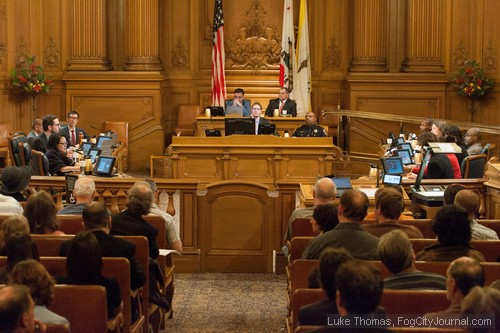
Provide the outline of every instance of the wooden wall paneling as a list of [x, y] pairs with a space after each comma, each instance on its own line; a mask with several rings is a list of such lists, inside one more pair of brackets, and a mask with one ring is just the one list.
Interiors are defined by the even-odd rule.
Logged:
[[8, 12], [8, 5], [7, 0], [0, 0], [0, 72], [7, 71], [8, 69], [7, 64], [8, 66], [7, 51], [8, 44], [7, 42], [9, 38], [9, 28], [8, 21], [9, 23]]

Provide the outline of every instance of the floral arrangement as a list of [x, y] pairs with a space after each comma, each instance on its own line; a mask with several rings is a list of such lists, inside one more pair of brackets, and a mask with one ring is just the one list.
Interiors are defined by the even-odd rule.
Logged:
[[452, 85], [457, 89], [456, 93], [460, 96], [465, 96], [472, 99], [476, 99], [484, 95], [495, 86], [495, 81], [491, 79], [486, 78], [484, 71], [480, 68], [478, 63], [474, 60], [466, 60], [463, 65], [457, 70], [452, 79]]
[[43, 66], [35, 64], [35, 56], [31, 57], [25, 62], [16, 67], [11, 73], [11, 86], [19, 90], [23, 94], [35, 96], [39, 94], [47, 94], [49, 93], [52, 82], [46, 75]]

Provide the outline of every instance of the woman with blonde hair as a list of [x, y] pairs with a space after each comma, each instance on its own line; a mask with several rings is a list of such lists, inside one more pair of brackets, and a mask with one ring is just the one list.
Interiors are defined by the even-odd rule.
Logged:
[[54, 291], [55, 281], [42, 264], [37, 261], [32, 259], [28, 259], [20, 262], [16, 265], [11, 273], [9, 280], [9, 284], [21, 284], [26, 286], [30, 289], [30, 293], [35, 304], [34, 312], [35, 318], [39, 320], [43, 323], [64, 324], [69, 327], [69, 321], [65, 318], [47, 309], [54, 301]]
[[56, 216], [57, 212], [56, 206], [51, 196], [47, 192], [42, 190], [30, 196], [27, 201], [24, 211], [24, 215], [28, 220], [30, 228], [30, 232], [33, 234], [43, 234], [64, 235], [64, 233], [59, 230], [59, 222]]
[[29, 234], [30, 231], [28, 221], [25, 216], [18, 214], [20, 215], [15, 215], [11, 216], [4, 221], [1, 227], [0, 232], [0, 255], [6, 256], [5, 247], [8, 240], [12, 235], [16, 233], [23, 234]]

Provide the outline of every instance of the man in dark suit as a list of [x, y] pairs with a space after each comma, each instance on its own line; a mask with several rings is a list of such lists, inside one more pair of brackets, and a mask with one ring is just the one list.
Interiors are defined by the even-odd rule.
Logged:
[[[92, 202], [85, 207], [82, 214], [85, 229], [94, 233], [99, 243], [101, 252], [103, 257], [124, 257], [128, 259], [130, 263], [131, 277], [131, 290], [134, 290], [144, 285], [145, 281], [145, 274], [142, 268], [137, 262], [135, 258], [136, 249], [134, 244], [122, 239], [109, 235], [111, 218], [109, 212], [103, 204], [98, 202]], [[59, 255], [63, 256], [67, 256], [72, 240], [62, 242]]]
[[143, 219], [142, 216], [148, 214], [152, 206], [153, 198], [153, 194], [151, 188], [147, 182], [139, 181], [134, 184], [127, 194], [128, 198], [126, 205], [127, 209], [119, 213], [112, 216], [112, 220], [111, 235], [133, 235], [144, 236], [148, 239], [149, 245], [149, 255], [151, 259], [156, 259], [159, 255], [159, 249], [156, 240], [158, 229]]
[[251, 112], [251, 118], [255, 118], [255, 134], [259, 134], [258, 132], [259, 124], [270, 124], [270, 122], [268, 119], [261, 117], [262, 107], [260, 103], [257, 102], [252, 105]]
[[273, 117], [274, 113], [274, 110], [278, 110], [279, 116], [288, 116], [297, 117], [297, 105], [294, 100], [289, 99], [289, 92], [287, 87], [281, 87], [279, 93], [279, 97], [276, 99], [271, 99], [266, 109], [266, 116]]
[[82, 134], [83, 138], [89, 140], [90, 136], [86, 132], [84, 129], [76, 127], [79, 117], [78, 111], [70, 111], [67, 115], [67, 121], [68, 125], [60, 129], [59, 134], [65, 136], [68, 144], [68, 147], [72, 147], [80, 143], [80, 133]]
[[32, 149], [45, 153], [46, 151], [48, 140], [51, 134], [55, 133], [59, 133], [60, 129], [59, 119], [54, 115], [50, 114], [43, 117], [42, 122], [43, 132], [36, 138], [32, 144]]

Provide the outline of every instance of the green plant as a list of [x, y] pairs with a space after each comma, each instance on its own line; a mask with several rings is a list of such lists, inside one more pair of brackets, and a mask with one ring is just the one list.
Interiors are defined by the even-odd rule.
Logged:
[[36, 57], [32, 56], [25, 62], [24, 62], [11, 71], [11, 83], [12, 87], [18, 90], [22, 93], [28, 95], [48, 94], [49, 93], [52, 82], [46, 75], [43, 66], [35, 64]]

